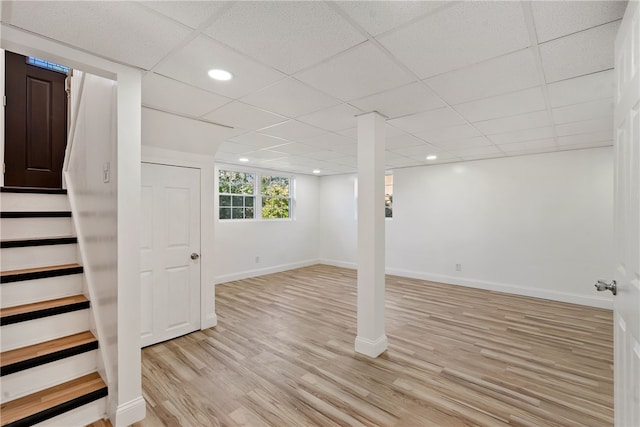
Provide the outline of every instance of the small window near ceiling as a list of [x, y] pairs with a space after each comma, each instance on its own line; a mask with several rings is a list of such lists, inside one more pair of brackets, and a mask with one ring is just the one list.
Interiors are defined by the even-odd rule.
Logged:
[[389, 174], [390, 175], [385, 175], [385, 218], [392, 218], [393, 214], [393, 175]]
[[290, 218], [291, 211], [290, 178], [278, 176], [262, 176], [261, 183], [261, 188], [262, 208], [261, 212], [263, 220], [264, 219]]
[[230, 219], [234, 220], [239, 219], [253, 219], [255, 214], [254, 208], [255, 204], [255, 196], [254, 192], [255, 184], [255, 178], [254, 174], [242, 172], [219, 170], [219, 219], [223, 220]]
[[34, 66], [65, 74], [69, 75], [70, 69], [68, 67], [48, 61], [41, 59], [33, 57], [27, 57], [27, 63]]

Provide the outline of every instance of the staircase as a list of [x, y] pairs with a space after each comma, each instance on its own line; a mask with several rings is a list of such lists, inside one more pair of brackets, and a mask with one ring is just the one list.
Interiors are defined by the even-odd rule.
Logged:
[[98, 341], [90, 329], [92, 315], [90, 302], [84, 294], [83, 268], [78, 262], [77, 239], [74, 235], [68, 199], [64, 189], [0, 188], [0, 328], [0, 389], [1, 393], [0, 426], [29, 426], [33, 425], [80, 426], [90, 424], [105, 417], [108, 389], [98, 372]]

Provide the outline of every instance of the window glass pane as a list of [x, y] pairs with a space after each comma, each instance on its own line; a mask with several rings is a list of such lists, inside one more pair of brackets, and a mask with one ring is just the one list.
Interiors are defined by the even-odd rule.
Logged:
[[266, 219], [279, 218], [289, 218], [289, 198], [267, 197], [263, 197], [262, 202], [262, 217]]
[[254, 197], [252, 196], [245, 196], [244, 199], [244, 205], [248, 207], [253, 207], [254, 205]]
[[245, 216], [245, 218], [254, 218], [254, 209], [252, 208], [245, 208], [244, 212]]
[[231, 214], [232, 219], [240, 219], [244, 218], [244, 215], [243, 208], [235, 208], [235, 207], [231, 209], [232, 211], [232, 216]]
[[231, 209], [229, 208], [220, 208], [219, 213], [219, 218], [222, 219], [230, 219], [231, 217]]
[[385, 178], [385, 218], [392, 218], [393, 208], [393, 175], [386, 175]]
[[242, 207], [243, 205], [243, 197], [241, 196], [232, 196], [232, 206], [235, 207]]
[[266, 196], [272, 196], [289, 197], [289, 178], [285, 177], [267, 176], [263, 176], [261, 183], [261, 193]]
[[230, 206], [231, 204], [231, 196], [230, 196], [223, 195], [219, 196], [219, 204], [221, 207], [226, 206]]
[[230, 190], [231, 172], [221, 170], [220, 172], [219, 170], [219, 193], [229, 193]]

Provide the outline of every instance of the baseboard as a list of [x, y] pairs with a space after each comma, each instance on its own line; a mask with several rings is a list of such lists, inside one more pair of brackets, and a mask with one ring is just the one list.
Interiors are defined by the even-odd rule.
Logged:
[[110, 418], [114, 427], [126, 427], [144, 419], [146, 415], [146, 403], [143, 397], [140, 396], [132, 400], [117, 406], [114, 414]]
[[318, 260], [318, 263], [337, 267], [352, 269], [357, 269], [357, 263], [355, 262], [348, 262], [336, 260], [322, 258]]
[[358, 336], [355, 341], [355, 352], [362, 354], [372, 358], [376, 358], [386, 350], [388, 344], [386, 335], [383, 335], [375, 340], [371, 340]]
[[594, 296], [588, 296], [545, 289], [534, 288], [516, 285], [469, 278], [435, 274], [415, 271], [391, 268], [386, 270], [386, 274], [393, 275], [448, 284], [452, 285], [463, 286], [518, 295], [576, 304], [600, 308], [609, 309], [613, 309], [613, 303], [610, 298]]
[[214, 280], [215, 285], [219, 284], [234, 281], [246, 279], [285, 271], [309, 266], [321, 263], [319, 259], [312, 259], [293, 263], [284, 264], [241, 272], [217, 276]]

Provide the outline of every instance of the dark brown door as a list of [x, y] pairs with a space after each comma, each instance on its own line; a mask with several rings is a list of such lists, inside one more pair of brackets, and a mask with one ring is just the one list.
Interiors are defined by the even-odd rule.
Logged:
[[6, 51], [5, 92], [6, 96], [5, 119], [5, 186], [61, 188], [62, 180], [62, 169], [67, 136], [67, 99], [65, 89], [65, 74], [27, 64], [26, 57]]

